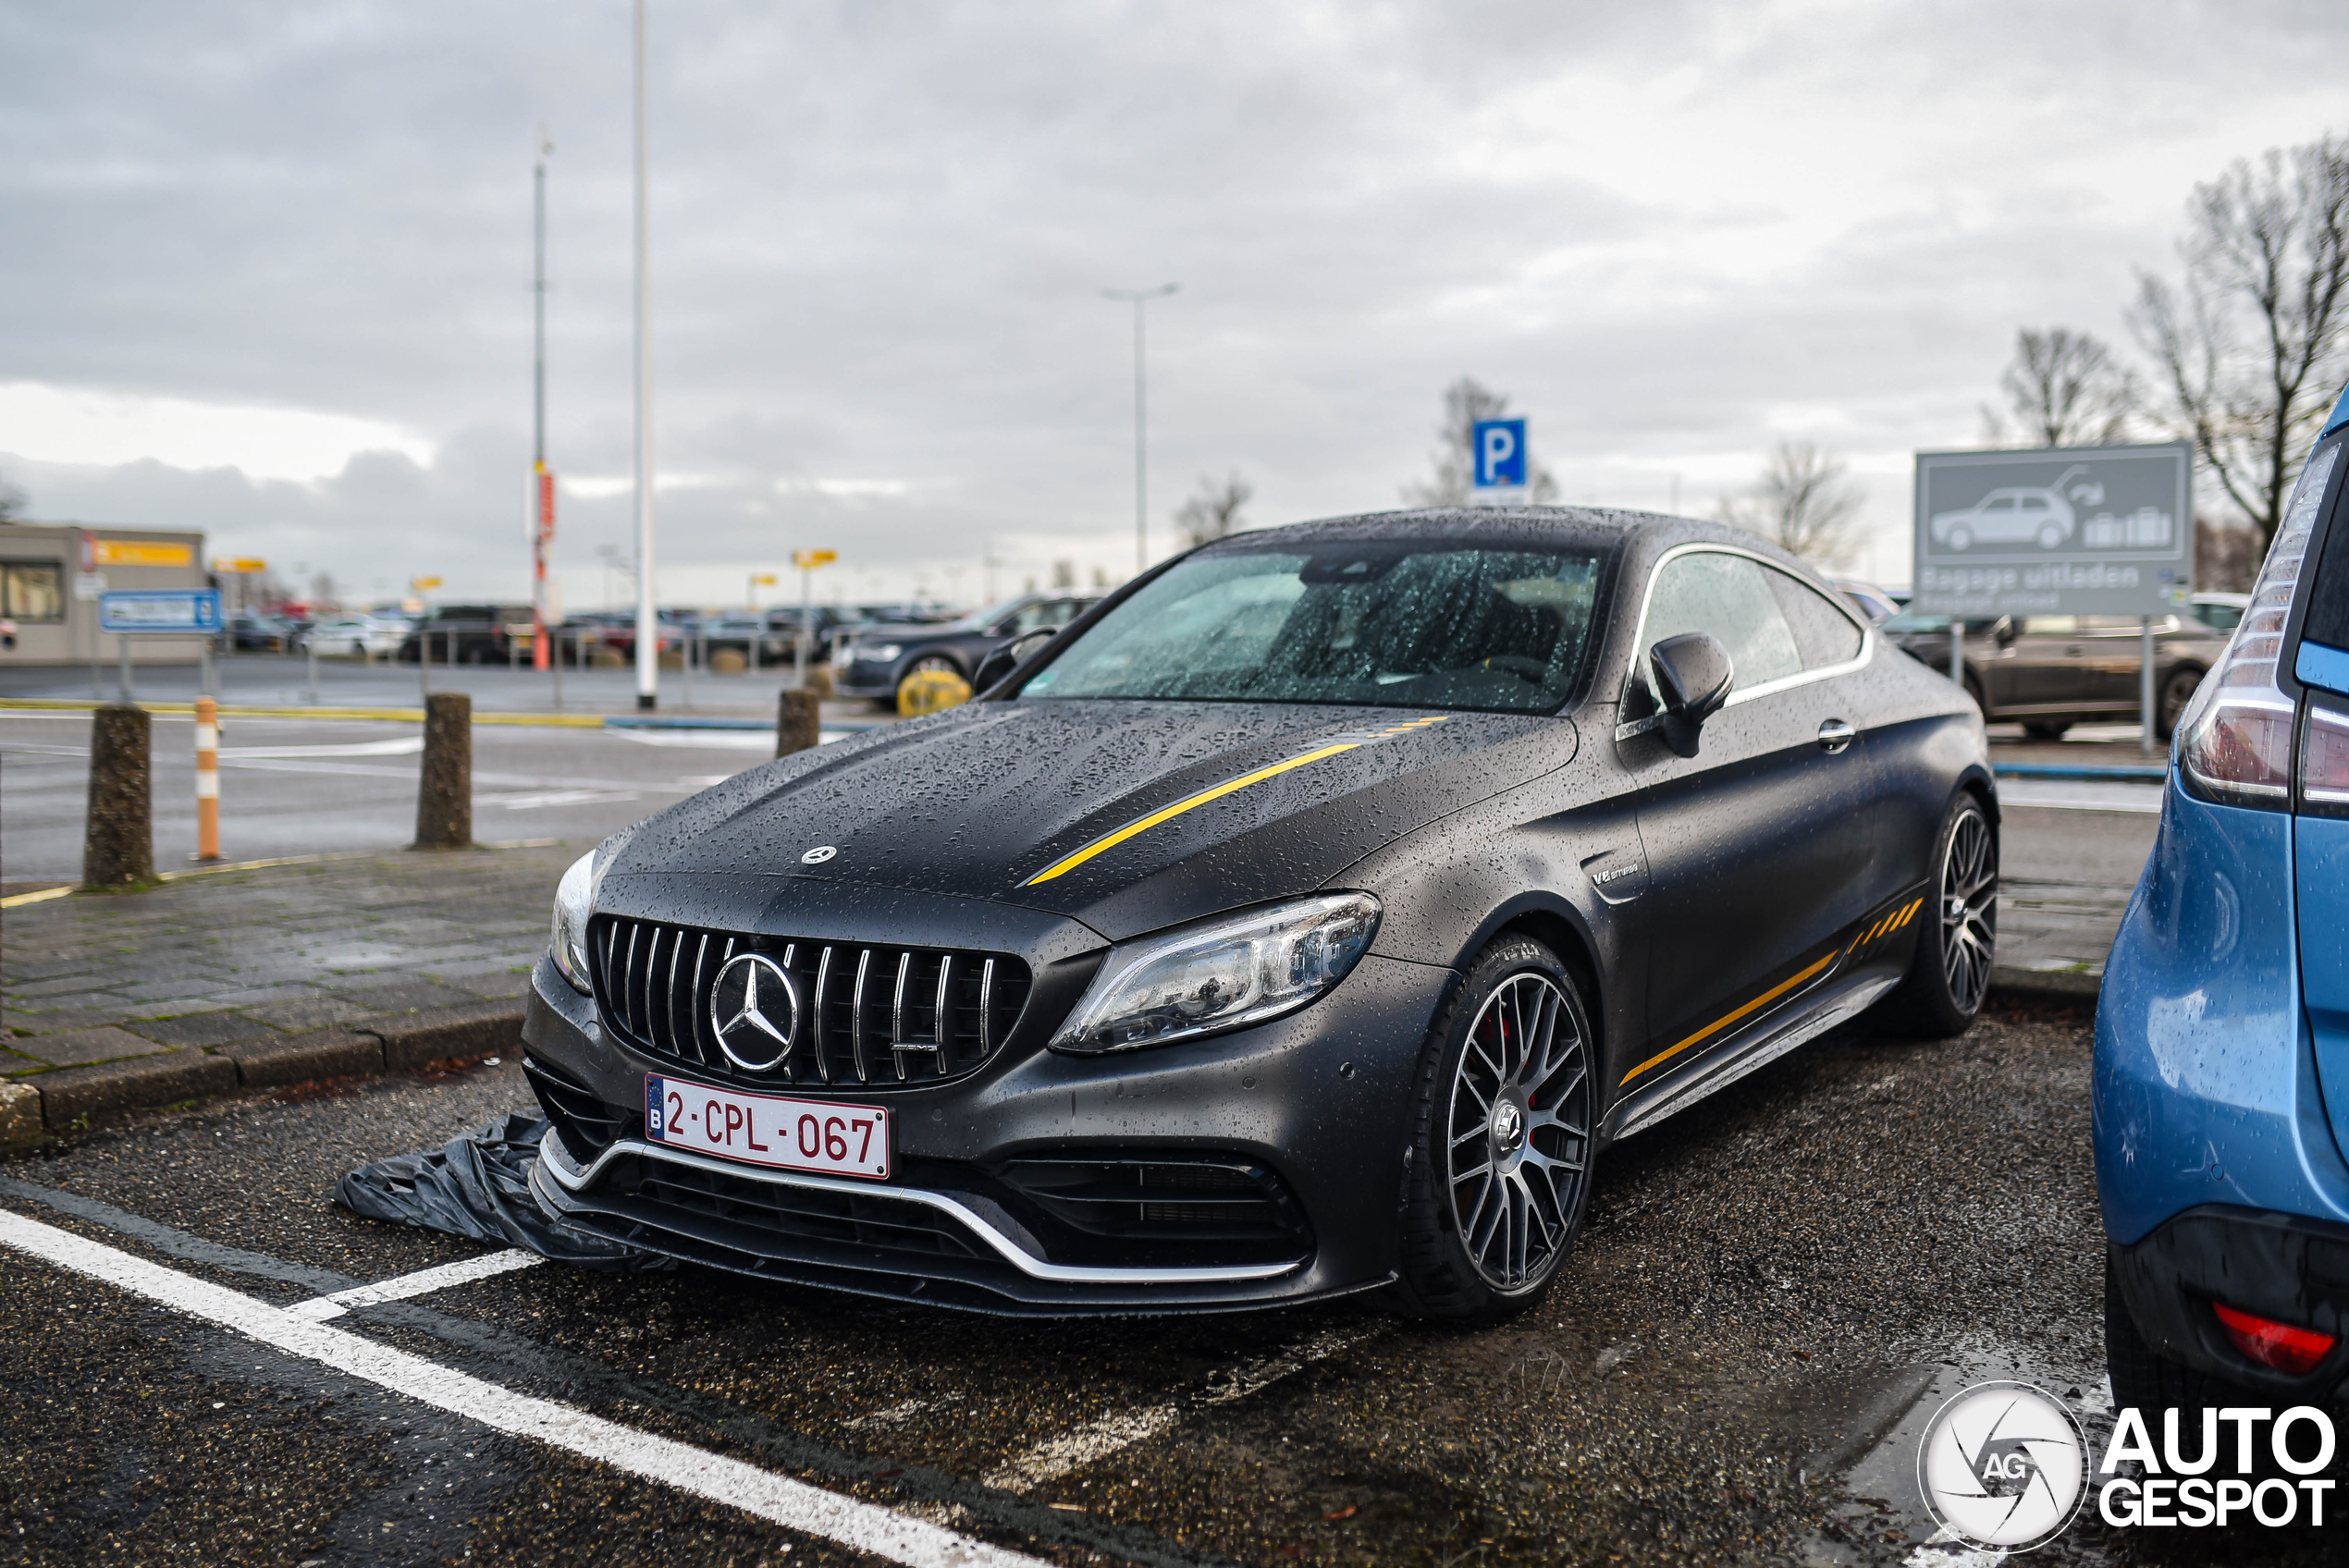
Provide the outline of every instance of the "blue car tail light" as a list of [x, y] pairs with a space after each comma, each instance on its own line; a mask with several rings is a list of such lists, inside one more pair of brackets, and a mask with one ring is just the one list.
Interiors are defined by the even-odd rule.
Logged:
[[2177, 754], [2181, 774], [2204, 799], [2280, 811], [2290, 809], [2295, 702], [2279, 684], [2278, 670], [2288, 619], [2325, 493], [2342, 448], [2337, 443], [2321, 448], [2303, 472], [2243, 619], [2213, 672], [2203, 680], [2178, 728]]

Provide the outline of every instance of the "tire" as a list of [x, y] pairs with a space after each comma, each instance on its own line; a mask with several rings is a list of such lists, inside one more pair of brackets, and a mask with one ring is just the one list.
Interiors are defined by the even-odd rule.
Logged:
[[2072, 726], [2072, 720], [2034, 720], [2025, 722], [2023, 727], [2027, 737], [2036, 741], [2052, 741], [2060, 740]]
[[2038, 532], [2037, 542], [2042, 548], [2051, 550], [2060, 547], [2065, 538], [2064, 531], [2057, 525], [2049, 523], [2042, 526]]
[[1951, 550], [1961, 552], [1968, 550], [1973, 541], [1973, 536], [1969, 529], [1959, 527], [1951, 530], [1947, 538], [1946, 542]]
[[1918, 936], [1909, 973], [1885, 1001], [1887, 1017], [1923, 1038], [1949, 1038], [1962, 1033], [1974, 1023], [1986, 996], [1995, 950], [1998, 877], [1997, 836], [1978, 798], [1961, 790], [1949, 807], [1935, 842], [1926, 918], [1917, 922]]
[[2196, 667], [2182, 666], [2175, 668], [2164, 679], [2157, 694], [2156, 710], [2156, 733], [2164, 741], [2171, 740], [2186, 707], [2190, 704], [2206, 672]]
[[1545, 946], [1522, 937], [1504, 937], [1477, 958], [1432, 1032], [1422, 1056], [1412, 1105], [1397, 1297], [1404, 1309], [1417, 1316], [1472, 1323], [1498, 1323], [1531, 1308], [1545, 1295], [1580, 1231], [1587, 1204], [1596, 1115], [1594, 1039], [1580, 985]]

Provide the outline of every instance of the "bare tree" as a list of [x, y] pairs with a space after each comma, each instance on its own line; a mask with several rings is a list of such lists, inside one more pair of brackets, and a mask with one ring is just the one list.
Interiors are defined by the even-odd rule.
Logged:
[[[1405, 500], [1418, 507], [1447, 507], [1466, 505], [1472, 496], [1474, 469], [1472, 428], [1478, 422], [1507, 417], [1509, 398], [1464, 375], [1446, 388], [1443, 396], [1444, 420], [1438, 430], [1438, 445], [1432, 455], [1434, 472], [1432, 481], [1406, 483], [1401, 492]], [[1558, 487], [1549, 472], [1537, 462], [1529, 464], [1528, 499], [1538, 505], [1555, 500]]]
[[314, 615], [330, 612], [339, 608], [338, 587], [330, 572], [321, 570], [312, 579], [309, 591]]
[[1253, 487], [1236, 471], [1224, 482], [1202, 477], [1194, 494], [1175, 511], [1174, 521], [1193, 547], [1228, 535], [1242, 528], [1241, 512], [1253, 495]]
[[2135, 373], [2116, 358], [2109, 348], [2091, 334], [2056, 327], [2044, 330], [2018, 329], [2014, 356], [1999, 381], [2009, 407], [2006, 415], [1984, 407], [1984, 433], [1992, 445], [2020, 444], [2050, 447], [2112, 444], [2124, 439], [2143, 396]]
[[2195, 521], [2194, 546], [2194, 584], [2202, 591], [2248, 593], [2263, 558], [2259, 533], [2242, 520], [2197, 517]]
[[2331, 135], [2288, 152], [2270, 149], [2256, 165], [2240, 159], [2216, 181], [2196, 186], [2187, 236], [2179, 246], [2184, 272], [2182, 287], [2143, 273], [2131, 325], [2161, 371], [2169, 423], [2194, 444], [2213, 482], [2258, 531], [2263, 547], [2274, 536], [2298, 461], [2349, 361], [2349, 140]]
[[1716, 510], [1721, 520], [1763, 536], [1789, 552], [1822, 566], [1840, 565], [1852, 550], [1851, 526], [1863, 499], [1860, 491], [1847, 481], [1847, 465], [1808, 443], [1781, 442], [1752, 490], [1744, 497], [1722, 499]]
[[14, 522], [23, 518], [30, 500], [24, 490], [0, 477], [0, 523]]

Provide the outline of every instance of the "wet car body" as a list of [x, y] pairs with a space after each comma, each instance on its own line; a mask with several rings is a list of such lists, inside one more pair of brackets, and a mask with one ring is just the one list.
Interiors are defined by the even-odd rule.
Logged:
[[2349, 392], [2343, 395], [2301, 477], [2249, 605], [2213, 680], [2183, 721], [2171, 760], [2158, 837], [2111, 950], [2097, 1016], [2094, 1153], [2109, 1253], [2107, 1340], [2117, 1399], [2148, 1406], [2322, 1404], [2349, 1391], [2349, 535], [2342, 500], [2349, 467]]
[[[1589, 640], [1561, 700], [1545, 712], [1407, 704], [1037, 697], [1053, 664], [1153, 579], [1129, 584], [977, 702], [758, 767], [646, 822], [608, 852], [585, 928], [592, 998], [541, 962], [524, 1025], [531, 1073], [554, 1123], [535, 1191], [563, 1223], [763, 1277], [999, 1311], [1161, 1311], [1268, 1305], [1381, 1286], [1396, 1280], [1414, 1092], [1435, 1026], [1480, 954], [1514, 934], [1555, 950], [1589, 998], [1596, 1145], [1644, 1129], [1873, 1003], [1903, 980], [1937, 913], [1930, 882], [1937, 834], [1957, 797], [1996, 809], [1979, 717], [1953, 686], [1882, 643], [1833, 591], [1745, 534], [1674, 519], [1565, 510], [1397, 514], [1260, 532], [1206, 551], [1298, 553], [1310, 565], [1406, 542], [1587, 551], [1596, 584]], [[1200, 1037], [1098, 1054], [1048, 1045], [1115, 953], [1173, 929], [1308, 895], [1374, 897], [1376, 934], [1352, 971], [1298, 1011]], [[1785, 578], [1757, 591], [1815, 596], [1816, 660], [1731, 696], [1685, 755], [1633, 677], [1654, 584], [1697, 566]], [[895, 1158], [884, 1182], [770, 1175], [646, 1142], [647, 1074], [888, 1108]], [[771, 955], [814, 1000], [814, 1026], [778, 1072], [745, 1073], [714, 1047], [707, 1013], [713, 964], [751, 949]]]

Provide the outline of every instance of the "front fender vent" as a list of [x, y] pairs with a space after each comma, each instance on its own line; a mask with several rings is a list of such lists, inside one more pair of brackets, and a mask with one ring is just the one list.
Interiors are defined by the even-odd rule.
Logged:
[[[1030, 990], [1030, 971], [1022, 959], [1003, 953], [855, 944], [716, 931], [611, 916], [597, 916], [589, 927], [589, 965], [598, 1011], [606, 1026], [640, 1051], [712, 1079], [768, 1088], [863, 1090], [931, 1085], [974, 1073], [995, 1056], [1018, 1022]], [[730, 959], [746, 950], [765, 953], [791, 974], [799, 998], [799, 1026], [782, 1058], [759, 1070], [747, 1069], [725, 1054], [709, 1013], [718, 974]]]

